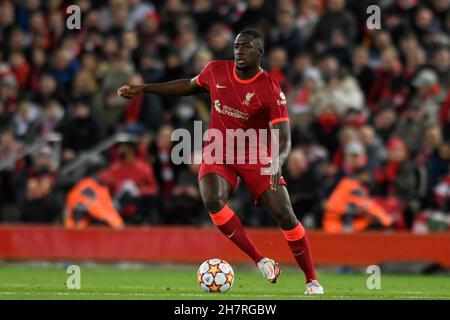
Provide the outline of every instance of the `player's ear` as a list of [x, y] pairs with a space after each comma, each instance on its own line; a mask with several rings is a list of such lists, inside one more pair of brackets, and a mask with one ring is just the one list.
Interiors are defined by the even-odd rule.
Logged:
[[260, 56], [263, 56], [264, 54], [264, 48], [261, 47], [259, 50]]

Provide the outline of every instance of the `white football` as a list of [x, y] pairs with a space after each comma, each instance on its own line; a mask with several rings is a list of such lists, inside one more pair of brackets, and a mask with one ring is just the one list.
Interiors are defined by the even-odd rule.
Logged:
[[234, 273], [231, 265], [224, 260], [215, 258], [216, 259], [210, 259], [206, 261], [201, 264], [198, 270], [197, 277], [197, 281], [202, 289], [207, 292], [221, 292], [223, 293], [229, 291], [233, 285], [234, 281]]

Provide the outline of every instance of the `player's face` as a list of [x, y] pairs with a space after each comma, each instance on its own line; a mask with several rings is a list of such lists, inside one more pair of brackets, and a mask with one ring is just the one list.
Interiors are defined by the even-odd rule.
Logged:
[[253, 37], [245, 34], [239, 34], [236, 39], [234, 43], [234, 55], [235, 61], [237, 68], [241, 69], [245, 69], [250, 67], [254, 67], [255, 65], [259, 65], [259, 60], [262, 54], [262, 50], [259, 42], [254, 40]]

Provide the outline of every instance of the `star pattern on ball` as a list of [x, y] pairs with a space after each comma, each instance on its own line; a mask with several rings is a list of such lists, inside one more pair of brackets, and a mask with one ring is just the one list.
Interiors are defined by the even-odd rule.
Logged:
[[197, 282], [200, 283], [202, 282], [202, 275], [203, 274], [199, 273], [197, 275]]
[[232, 284], [233, 282], [234, 276], [230, 273], [231, 274], [227, 274], [226, 277], [227, 281], [226, 279], [226, 283]]
[[213, 292], [218, 292], [220, 288], [220, 286], [217, 286], [214, 282], [213, 284], [209, 286], [210, 291]]
[[212, 274], [215, 277], [218, 272], [220, 272], [220, 270], [218, 266], [219, 265], [211, 265], [208, 272]]

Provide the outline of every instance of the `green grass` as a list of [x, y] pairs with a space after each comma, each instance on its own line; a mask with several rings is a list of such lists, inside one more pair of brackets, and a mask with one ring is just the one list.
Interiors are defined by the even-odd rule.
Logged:
[[245, 266], [234, 266], [236, 278], [233, 288], [226, 294], [210, 294], [202, 292], [196, 282], [196, 266], [152, 266], [127, 269], [110, 266], [81, 266], [81, 290], [70, 290], [66, 288], [67, 275], [65, 268], [53, 266], [48, 267], [32, 265], [0, 265], [0, 299], [259, 299], [405, 299], [450, 299], [450, 276], [381, 275], [381, 290], [369, 290], [366, 286], [367, 275], [363, 274], [342, 275], [319, 273], [319, 277], [327, 293], [322, 297], [307, 297], [303, 294], [304, 290], [303, 276], [297, 269], [287, 269], [284, 275], [280, 277], [278, 284], [273, 285], [264, 280], [257, 271]]

